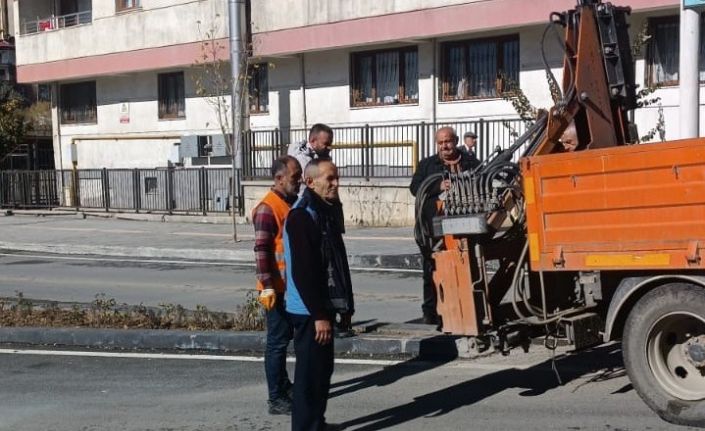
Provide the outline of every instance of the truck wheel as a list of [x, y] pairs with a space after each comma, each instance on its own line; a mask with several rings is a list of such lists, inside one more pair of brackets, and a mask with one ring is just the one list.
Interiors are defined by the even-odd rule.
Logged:
[[664, 420], [681, 425], [705, 426], [705, 288], [685, 283], [671, 283], [655, 288], [639, 300], [631, 311], [625, 324], [622, 342], [625, 367], [634, 387], [643, 400]]

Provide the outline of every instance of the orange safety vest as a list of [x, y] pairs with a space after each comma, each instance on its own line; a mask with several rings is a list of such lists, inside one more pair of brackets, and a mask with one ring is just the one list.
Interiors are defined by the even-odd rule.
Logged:
[[[284, 293], [286, 280], [285, 272], [286, 266], [284, 258], [284, 244], [283, 237], [284, 223], [290, 209], [290, 205], [274, 192], [270, 190], [264, 197], [260, 203], [253, 209], [253, 217], [259, 205], [268, 205], [272, 211], [278, 228], [276, 237], [274, 239], [274, 245], [275, 259], [277, 264], [278, 272], [272, 273], [272, 285], [276, 292]], [[258, 279], [256, 287], [259, 291], [264, 290], [264, 287]]]

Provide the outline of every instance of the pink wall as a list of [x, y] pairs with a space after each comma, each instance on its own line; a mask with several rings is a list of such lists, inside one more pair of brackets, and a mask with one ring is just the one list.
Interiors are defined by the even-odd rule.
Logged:
[[[282, 30], [253, 34], [254, 54], [258, 56], [274, 56], [301, 52], [392, 41], [445, 36], [454, 34], [522, 26], [547, 22], [549, 13], [553, 11], [564, 11], [575, 7], [576, 0], [491, 0], [439, 8], [414, 11]], [[634, 10], [652, 9], [678, 6], [678, 0], [611, 0], [614, 5], [627, 4]]]
[[[61, 81], [104, 75], [113, 75], [123, 73], [190, 66], [202, 55], [200, 42], [184, 44], [94, 56], [37, 64], [17, 65], [17, 76], [18, 82], [25, 83]], [[227, 39], [218, 40], [226, 49], [220, 50], [219, 55], [223, 59], [229, 59], [228, 43]]]

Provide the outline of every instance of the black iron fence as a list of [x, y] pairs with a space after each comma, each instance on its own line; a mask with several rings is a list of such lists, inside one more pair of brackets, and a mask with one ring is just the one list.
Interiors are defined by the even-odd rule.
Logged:
[[[54, 171], [0, 171], [0, 208], [46, 208], [60, 206], [112, 210], [130, 210], [134, 211], [201, 214], [229, 212], [231, 207], [230, 198], [232, 168], [203, 168], [126, 169], [89, 169]], [[234, 205], [239, 214], [243, 210], [242, 193], [237, 185]]]
[[[332, 155], [342, 177], [368, 178], [373, 177], [410, 177], [420, 159], [435, 153], [434, 133], [439, 127], [450, 126], [462, 137], [465, 132], [474, 131], [478, 136], [477, 156], [481, 159], [487, 158], [496, 146], [505, 148], [511, 145], [517, 137], [525, 131], [525, 124], [519, 119], [497, 120], [479, 120], [474, 121], [382, 125], [367, 125], [352, 127], [334, 127], [334, 148]], [[269, 169], [273, 160], [286, 152], [289, 144], [305, 141], [308, 131], [304, 129], [275, 129], [262, 131], [246, 131], [243, 143], [243, 175], [245, 179], [269, 178]]]

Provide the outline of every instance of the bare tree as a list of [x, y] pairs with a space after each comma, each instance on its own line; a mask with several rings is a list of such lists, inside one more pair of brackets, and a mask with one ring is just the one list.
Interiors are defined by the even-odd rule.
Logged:
[[[242, 112], [248, 82], [247, 65], [247, 55], [243, 55], [242, 73], [236, 79], [232, 76], [230, 70], [228, 45], [220, 38], [222, 21], [220, 15], [216, 14], [209, 24], [208, 28], [204, 30], [200, 21], [197, 22], [200, 39], [200, 54], [193, 64], [194, 70], [193, 79], [196, 95], [203, 98], [215, 115], [217, 123], [228, 152], [232, 156], [233, 173], [237, 156], [240, 150], [237, 144], [237, 140], [232, 132], [233, 128], [231, 122], [233, 112], [230, 100], [235, 79], [242, 80], [240, 99], [243, 105], [238, 109]], [[231, 180], [230, 194], [231, 212], [233, 220], [233, 239], [237, 242], [236, 207], [236, 191], [239, 184], [234, 173]]]

